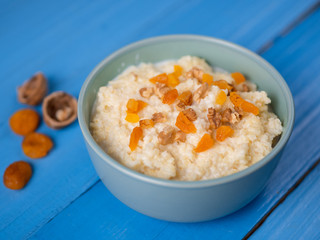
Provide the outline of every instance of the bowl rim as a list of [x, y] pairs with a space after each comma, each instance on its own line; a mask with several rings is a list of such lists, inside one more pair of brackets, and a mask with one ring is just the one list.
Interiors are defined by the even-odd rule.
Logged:
[[[288, 85], [278, 71], [268, 62], [257, 54], [241, 46], [228, 41], [212, 37], [198, 35], [182, 34], [175, 35], [166, 35], [149, 38], [138, 41], [125, 46], [114, 52], [108, 56], [97, 65], [87, 77], [81, 88], [78, 100], [78, 120], [83, 135], [86, 142], [98, 156], [115, 169], [132, 178], [152, 184], [162, 186], [174, 188], [199, 188], [208, 187], [231, 182], [244, 177], [258, 170], [272, 160], [283, 148], [286, 144], [292, 132], [295, 116], [294, 101]], [[188, 181], [168, 180], [154, 177], [143, 174], [129, 168], [123, 165], [103, 151], [103, 150], [94, 140], [85, 121], [83, 106], [84, 97], [88, 86], [91, 81], [103, 68], [108, 62], [129, 51], [147, 45], [155, 44], [160, 42], [173, 41], [177, 41], [178, 40], [183, 41], [188, 40], [192, 40], [210, 42], [231, 49], [240, 53], [253, 60], [266, 69], [273, 78], [277, 80], [277, 82], [285, 96], [286, 102], [286, 106], [288, 110], [288, 121], [286, 131], [282, 133], [282, 137], [277, 144], [268, 155], [256, 163], [236, 173], [222, 177], [213, 179], [194, 181]]]

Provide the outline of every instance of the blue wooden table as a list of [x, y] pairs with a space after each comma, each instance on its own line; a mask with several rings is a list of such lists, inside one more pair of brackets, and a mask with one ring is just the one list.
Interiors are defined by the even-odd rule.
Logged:
[[[29, 0], [0, 0], [0, 84], [1, 108], [0, 123], [1, 175], [10, 163], [19, 160], [26, 160], [32, 165], [34, 173], [29, 183], [23, 190], [13, 191], [0, 184], [0, 239], [208, 239], [320, 239], [320, 85], [320, 2], [315, 0], [282, 0], [206, 1], [202, 0], [190, 1], [179, 0], [145, 1], [84, 0], [72, 1], [59, 0], [51, 1]], [[48, 78], [50, 91], [63, 90], [77, 97], [84, 80], [95, 65], [112, 52], [125, 45], [144, 38], [161, 35], [181, 33], [207, 35], [232, 41], [258, 53], [276, 67], [286, 80], [294, 97], [296, 109], [296, 117], [294, 131], [279, 164], [263, 192], [250, 204], [232, 215], [210, 222], [191, 224], [172, 223], [149, 218], [130, 209], [117, 200], [104, 186], [96, 175], [84, 145], [78, 123], [58, 131], [48, 128], [43, 122], [38, 130], [52, 137], [56, 146], [47, 157], [37, 160], [28, 159], [21, 150], [22, 137], [13, 134], [8, 125], [8, 119], [13, 112], [24, 107], [16, 100], [16, 87], [37, 71], [43, 71]], [[37, 111], [41, 112], [40, 107], [35, 107]]]

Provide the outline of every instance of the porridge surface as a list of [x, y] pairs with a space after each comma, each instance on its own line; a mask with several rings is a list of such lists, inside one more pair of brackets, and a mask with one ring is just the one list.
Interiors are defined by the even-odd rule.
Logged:
[[[265, 91], [257, 91], [255, 85], [247, 81], [245, 83], [251, 91], [247, 92], [238, 91], [238, 94], [245, 100], [252, 103], [259, 108], [259, 114], [244, 113], [240, 121], [231, 125], [234, 131], [233, 135], [221, 142], [214, 140], [214, 145], [206, 151], [198, 153], [194, 151], [201, 138], [211, 128], [207, 117], [208, 108], [212, 107], [218, 111], [222, 111], [229, 108], [234, 111], [234, 106], [228, 97], [223, 105], [216, 104], [216, 99], [221, 89], [217, 86], [210, 86], [208, 93], [199, 103], [194, 101], [190, 107], [196, 112], [197, 118], [193, 123], [197, 129], [196, 133], [187, 134], [185, 142], [175, 142], [165, 145], [159, 143], [158, 135], [167, 126], [171, 126], [179, 130], [175, 125], [179, 112], [176, 108], [176, 102], [170, 105], [162, 103], [161, 99], [154, 94], [149, 98], [142, 97], [139, 92], [140, 88], [156, 86], [148, 80], [161, 73], [172, 73], [175, 65], [180, 65], [186, 73], [195, 67], [213, 76], [213, 81], [224, 80], [233, 85], [236, 83], [229, 73], [223, 72], [215, 72], [204, 60], [197, 57], [186, 56], [176, 61], [168, 61], [155, 64], [148, 64], [142, 63], [138, 66], [131, 66], [105, 86], [99, 89], [90, 124], [91, 133], [98, 144], [112, 157], [124, 165], [144, 174], [165, 179], [194, 181], [217, 178], [237, 172], [244, 169], [260, 160], [272, 150], [272, 142], [275, 137], [281, 134], [282, 130], [281, 122], [275, 114], [268, 111], [268, 105], [271, 101]], [[129, 148], [129, 141], [132, 131], [139, 123], [131, 123], [125, 120], [127, 113], [127, 103], [129, 99], [142, 100], [148, 104], [139, 114], [140, 119], [151, 119], [154, 113], [161, 112], [166, 114], [167, 121], [163, 123], [157, 123], [151, 128], [143, 129], [143, 139], [138, 142], [137, 148], [133, 151]], [[179, 94], [188, 90], [194, 92], [202, 85], [196, 78], [188, 78], [183, 73], [179, 78], [180, 84], [175, 87]], [[210, 133], [214, 136], [215, 130]]]

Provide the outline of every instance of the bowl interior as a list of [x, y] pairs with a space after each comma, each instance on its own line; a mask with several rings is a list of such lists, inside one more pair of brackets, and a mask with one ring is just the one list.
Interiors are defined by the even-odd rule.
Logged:
[[149, 39], [135, 43], [123, 48], [111, 55], [99, 64], [89, 76], [82, 88], [79, 101], [83, 115], [78, 117], [83, 119], [87, 128], [89, 124], [91, 111], [98, 91], [100, 87], [105, 85], [130, 65], [136, 65], [142, 62], [152, 63], [170, 59], [177, 59], [183, 56], [188, 55], [197, 56], [205, 59], [209, 65], [222, 68], [230, 72], [241, 72], [246, 76], [248, 80], [258, 85], [258, 90], [265, 90], [272, 101], [271, 107], [283, 123], [284, 130], [280, 140], [275, 148], [282, 148], [288, 139], [292, 129], [294, 113], [292, 96], [287, 85], [278, 72], [268, 63], [260, 57], [246, 49], [228, 42], [212, 38], [188, 35], [176, 35]]

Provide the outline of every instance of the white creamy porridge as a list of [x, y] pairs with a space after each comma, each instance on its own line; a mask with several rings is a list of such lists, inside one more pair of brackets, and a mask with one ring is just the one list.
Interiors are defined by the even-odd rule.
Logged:
[[[128, 167], [144, 174], [165, 179], [194, 181], [217, 178], [237, 172], [244, 169], [260, 160], [272, 150], [272, 143], [274, 138], [282, 133], [282, 124], [276, 115], [268, 111], [268, 105], [271, 101], [265, 91], [257, 91], [255, 85], [247, 81], [236, 84], [235, 75], [224, 72], [215, 72], [204, 60], [197, 57], [186, 56], [176, 61], [168, 61], [155, 64], [142, 63], [138, 66], [131, 66], [105, 86], [99, 89], [93, 111], [90, 126], [91, 133], [98, 144], [112, 157]], [[171, 89], [176, 89], [179, 95], [187, 91], [193, 93], [188, 106], [179, 96], [172, 104], [164, 104], [163, 99]], [[153, 83], [149, 80], [160, 74], [167, 76], [172, 72], [178, 81], [168, 87], [160, 83]], [[193, 127], [192, 133], [185, 133], [175, 125], [179, 114], [184, 115]], [[133, 103], [139, 100], [148, 104], [141, 110], [133, 113], [126, 107], [130, 98]], [[129, 146], [130, 139], [134, 128], [138, 129], [142, 135], [133, 151]], [[241, 106], [236, 105], [230, 98], [231, 90], [223, 89], [225, 85], [233, 89], [231, 94], [238, 94], [241, 98]], [[221, 126], [226, 126], [230, 133], [223, 139], [218, 140], [217, 132], [222, 129]], [[136, 121], [148, 119], [147, 125], [154, 124], [146, 128]], [[157, 118], [156, 113], [161, 113], [164, 118]], [[192, 108], [191, 112], [186, 112], [188, 108]], [[204, 72], [209, 79], [205, 80]], [[178, 71], [182, 66], [182, 74]], [[247, 102], [247, 107], [244, 106], [243, 102]], [[222, 85], [216, 84], [218, 80]], [[176, 70], [175, 65], [179, 65]]]

